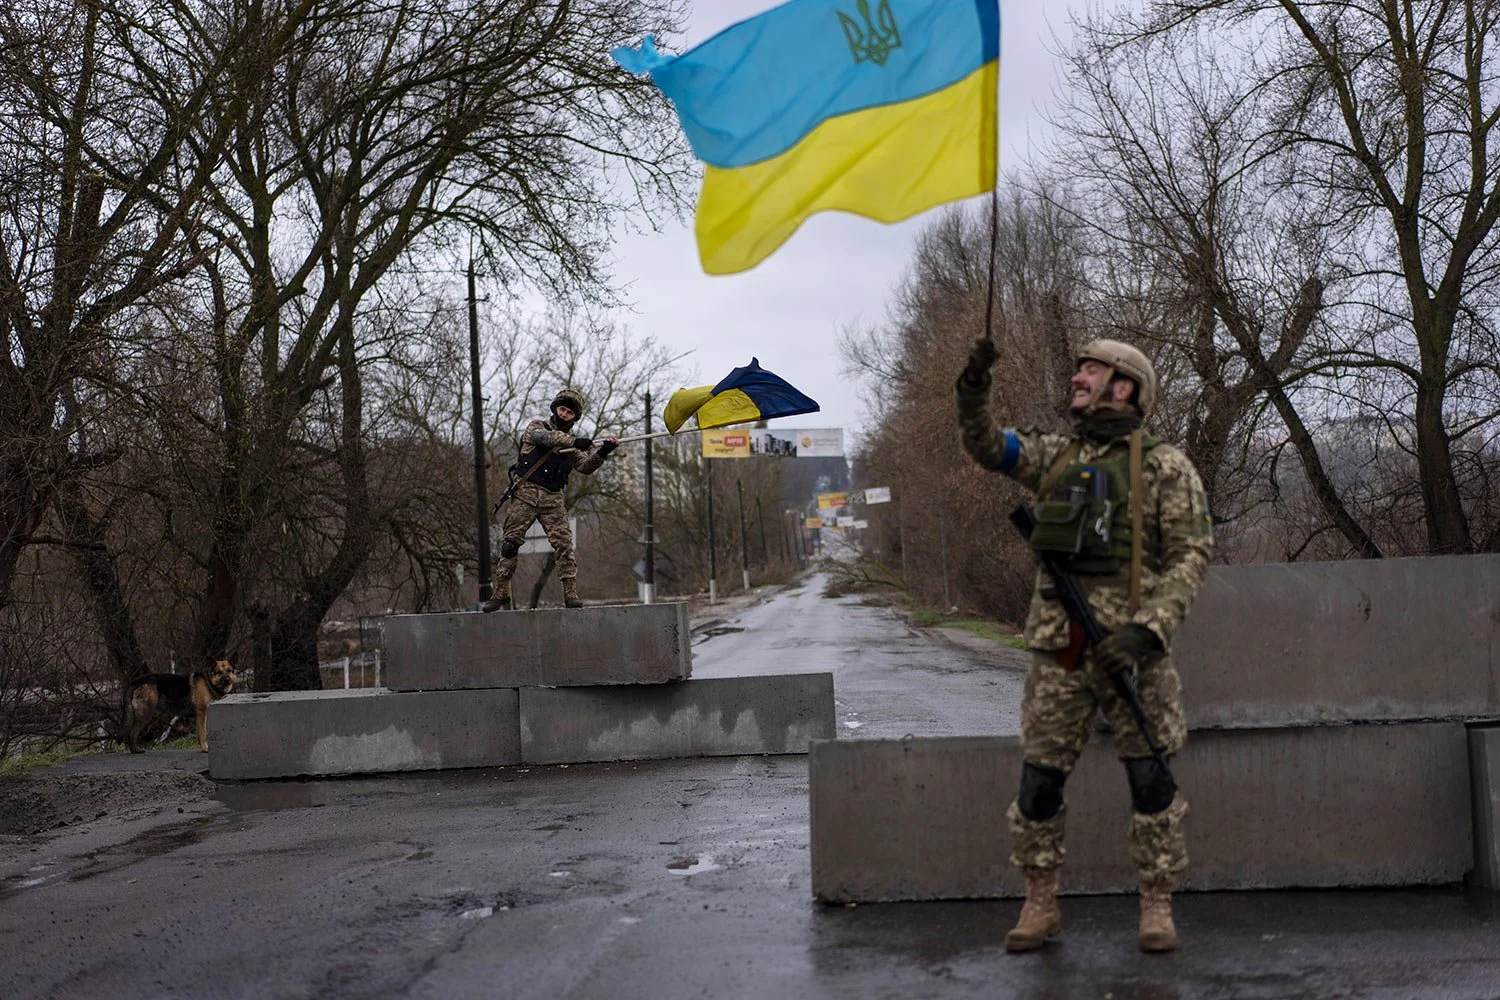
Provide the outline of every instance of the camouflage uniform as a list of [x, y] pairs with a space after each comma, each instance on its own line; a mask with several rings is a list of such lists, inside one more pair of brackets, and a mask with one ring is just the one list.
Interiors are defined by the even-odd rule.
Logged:
[[[516, 555], [505, 556], [503, 552], [520, 546], [533, 521], [540, 521], [556, 555], [556, 576], [561, 581], [574, 580], [578, 573], [562, 487], [554, 490], [534, 481], [521, 483], [505, 509], [502, 552], [497, 569], [497, 580], [502, 583], [511, 579], [516, 569], [518, 559]], [[574, 435], [558, 429], [548, 420], [532, 420], [521, 436], [520, 458], [523, 462], [539, 448], [549, 447], [558, 451], [574, 448]], [[588, 454], [566, 459], [566, 468], [561, 471], [564, 484], [568, 472], [591, 474], [601, 466], [609, 451], [602, 446], [596, 446]]]
[[[1156, 443], [1143, 454], [1141, 489], [1146, 538], [1157, 542], [1142, 568], [1140, 608], [1130, 614], [1128, 571], [1112, 576], [1080, 576], [1102, 628], [1111, 633], [1131, 623], [1148, 628], [1167, 651], [1203, 579], [1212, 550], [1211, 523], [1201, 480], [1188, 458], [1172, 445]], [[1148, 757], [1150, 752], [1131, 713], [1089, 650], [1070, 671], [1056, 654], [1070, 646], [1070, 622], [1060, 602], [1043, 597], [1044, 573], [1039, 569], [1024, 633], [1033, 658], [1023, 701], [1022, 746], [1026, 762], [1070, 773], [1087, 738], [1096, 707], [1112, 725], [1116, 754], [1123, 759]], [[959, 386], [959, 418], [966, 451], [983, 467], [1006, 474], [1034, 492], [1065, 452], [1077, 442], [1076, 463], [1090, 463], [1126, 449], [1126, 437], [1105, 441], [996, 426], [987, 413], [989, 386]], [[1183, 823], [1188, 804], [1179, 790], [1170, 805], [1156, 813], [1133, 812], [1129, 833], [1130, 854], [1142, 876], [1176, 874], [1188, 865]], [[1163, 753], [1170, 756], [1187, 740], [1179, 677], [1167, 654], [1148, 660], [1136, 674], [1141, 698]], [[1009, 811], [1013, 864], [1028, 869], [1053, 869], [1063, 864], [1065, 805], [1047, 820], [1031, 820], [1012, 802]]]

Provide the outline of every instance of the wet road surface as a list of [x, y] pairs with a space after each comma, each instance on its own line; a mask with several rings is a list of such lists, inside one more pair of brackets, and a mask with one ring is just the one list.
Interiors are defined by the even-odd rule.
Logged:
[[[1016, 903], [911, 904], [824, 908], [810, 900], [805, 758], [737, 758], [479, 770], [376, 779], [220, 784], [216, 797], [151, 820], [87, 822], [48, 837], [0, 839], [0, 998], [61, 997], [574, 997], [1034, 997], [1059, 998], [1500, 997], [1500, 897], [1466, 897], [1457, 889], [1394, 892], [1205, 894], [1178, 897], [1182, 952], [1145, 957], [1134, 948], [1134, 898], [1066, 899], [1064, 939], [1041, 954], [1009, 957], [998, 946]], [[695, 646], [695, 674], [833, 669], [845, 735], [959, 732], [954, 716], [992, 733], [1013, 724], [1018, 675], [912, 633], [889, 610], [821, 598], [817, 580], [722, 621], [726, 631]], [[121, 756], [120, 766], [147, 766], [150, 758]]]

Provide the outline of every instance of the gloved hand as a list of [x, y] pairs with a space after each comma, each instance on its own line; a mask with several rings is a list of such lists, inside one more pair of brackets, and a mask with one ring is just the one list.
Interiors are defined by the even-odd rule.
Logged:
[[593, 442], [591, 438], [584, 436], [574, 436], [573, 443], [573, 447], [580, 451], [587, 451], [592, 448]]
[[619, 443], [617, 439], [613, 438], [605, 438], [599, 447], [599, 453], [603, 456], [608, 456], [618, 447]]
[[1163, 648], [1155, 634], [1145, 627], [1137, 624], [1130, 624], [1111, 634], [1095, 648], [1095, 660], [1108, 675], [1139, 667], [1153, 656], [1161, 652]]
[[961, 376], [961, 382], [975, 387], [988, 384], [990, 370], [999, 355], [997, 349], [992, 339], [984, 338], [975, 341], [971, 350], [968, 363]]

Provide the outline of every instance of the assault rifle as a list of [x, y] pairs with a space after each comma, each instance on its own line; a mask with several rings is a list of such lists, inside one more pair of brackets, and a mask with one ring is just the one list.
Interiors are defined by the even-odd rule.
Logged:
[[[1039, 561], [1051, 580], [1055, 592], [1069, 619], [1081, 627], [1087, 646], [1098, 646], [1108, 635], [1100, 624], [1077, 577], [1067, 569], [1057, 554], [1037, 553]], [[1154, 759], [1167, 775], [1171, 777], [1171, 771], [1152, 731], [1130, 671], [1114, 671], [1110, 676], [1120, 696], [1126, 703]], [[1028, 543], [1036, 526], [1035, 516], [1031, 506], [1023, 503], [1011, 511], [1010, 520]]]

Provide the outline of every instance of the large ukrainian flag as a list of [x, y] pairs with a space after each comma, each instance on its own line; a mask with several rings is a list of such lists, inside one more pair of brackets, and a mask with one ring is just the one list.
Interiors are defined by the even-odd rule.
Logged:
[[996, 114], [1000, 28], [998, 0], [794, 0], [729, 28], [679, 57], [660, 54], [649, 35], [639, 49], [615, 49], [613, 58], [628, 71], [646, 74], [673, 101], [691, 147], [707, 165], [695, 220], [700, 257], [707, 273], [725, 274], [748, 270], [775, 251], [810, 215], [823, 210], [841, 210], [892, 223], [942, 203], [991, 190], [995, 182]]

